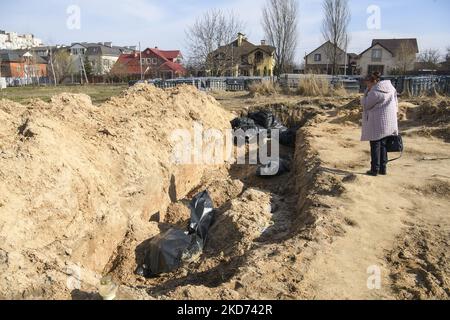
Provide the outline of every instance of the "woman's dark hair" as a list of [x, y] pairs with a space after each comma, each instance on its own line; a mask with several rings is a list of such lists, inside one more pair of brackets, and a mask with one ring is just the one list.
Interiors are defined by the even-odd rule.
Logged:
[[373, 72], [373, 73], [367, 76], [365, 80], [367, 81], [376, 83], [380, 81], [381, 79], [381, 73], [379, 72]]

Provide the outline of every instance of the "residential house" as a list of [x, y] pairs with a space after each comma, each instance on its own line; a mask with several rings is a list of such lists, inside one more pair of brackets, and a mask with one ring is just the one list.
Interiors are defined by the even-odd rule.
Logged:
[[[333, 59], [334, 45], [331, 41], [327, 41], [316, 49], [311, 52], [305, 56], [305, 73], [326, 74], [332, 74], [333, 70]], [[336, 61], [338, 68], [338, 74], [342, 74], [346, 73], [345, 68], [348, 68], [347, 74], [354, 74], [356, 67], [356, 60], [357, 55], [353, 53], [347, 54], [342, 48], [336, 47]]]
[[427, 62], [423, 62], [419, 61], [414, 64], [414, 73], [418, 75], [424, 75], [433, 74], [437, 74], [439, 70], [439, 64], [434, 65]]
[[350, 53], [346, 56], [348, 57], [347, 74], [348, 75], [357, 75], [358, 73], [357, 67], [358, 65], [359, 55], [355, 53]]
[[25, 50], [0, 50], [0, 75], [5, 78], [9, 85], [18, 85], [46, 82], [48, 79], [47, 62], [39, 56], [31, 51]]
[[113, 67], [112, 74], [119, 78], [136, 79], [141, 79], [141, 75], [146, 79], [155, 79], [159, 78], [164, 79], [172, 79], [185, 76], [186, 74], [186, 69], [182, 66], [183, 57], [180, 50], [161, 50], [156, 47], [154, 48], [148, 48], [140, 53], [137, 51], [130, 53], [120, 55], [118, 60]]
[[74, 69], [77, 75], [81, 74], [87, 58], [92, 68], [92, 72], [91, 76], [101, 78], [109, 74], [112, 68], [119, 58], [120, 55], [124, 53], [129, 53], [134, 51], [135, 47], [125, 47], [113, 46], [111, 42], [97, 43], [87, 43], [84, 42], [80, 43], [72, 43], [69, 49], [73, 60]]
[[211, 75], [222, 76], [231, 76], [235, 77], [240, 76], [273, 76], [275, 65], [275, 47], [269, 45], [263, 40], [260, 45], [256, 45], [248, 41], [244, 34], [239, 33], [237, 39], [229, 44], [220, 47], [209, 54], [206, 68], [208, 73]]
[[69, 47], [62, 45], [57, 45], [55, 46], [45, 46], [33, 47], [33, 48], [29, 50], [31, 51], [39, 56], [46, 61], [49, 62], [51, 55], [61, 50], [70, 50]]
[[366, 75], [375, 72], [379, 72], [384, 75], [389, 75], [408, 72], [414, 70], [417, 55], [419, 51], [418, 46], [417, 39], [374, 39], [371, 46], [359, 55], [358, 64], [358, 70], [361, 75]]

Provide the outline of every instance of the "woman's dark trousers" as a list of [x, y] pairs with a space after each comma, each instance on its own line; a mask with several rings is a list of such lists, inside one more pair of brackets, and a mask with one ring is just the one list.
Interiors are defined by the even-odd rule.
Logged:
[[386, 172], [386, 170], [388, 162], [388, 155], [386, 147], [387, 138], [386, 138], [376, 141], [372, 141], [370, 142], [371, 148], [371, 171], [377, 173], [382, 172], [380, 173]]

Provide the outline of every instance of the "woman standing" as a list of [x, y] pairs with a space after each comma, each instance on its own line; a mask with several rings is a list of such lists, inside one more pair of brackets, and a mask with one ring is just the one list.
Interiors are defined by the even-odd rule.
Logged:
[[380, 73], [376, 72], [366, 77], [365, 82], [367, 86], [367, 90], [361, 100], [361, 102], [364, 108], [362, 126], [362, 136], [361, 141], [370, 141], [371, 151], [371, 170], [367, 172], [368, 175], [375, 176], [379, 174], [386, 176], [387, 172], [388, 156], [386, 146], [386, 138], [393, 135], [399, 135], [397, 114], [398, 112], [398, 103], [397, 92], [395, 88], [389, 80], [381, 81], [380, 77]]

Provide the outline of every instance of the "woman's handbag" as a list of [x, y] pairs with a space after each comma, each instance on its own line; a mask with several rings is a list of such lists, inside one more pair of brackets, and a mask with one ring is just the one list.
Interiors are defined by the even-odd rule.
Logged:
[[399, 135], [395, 135], [387, 137], [386, 140], [386, 146], [387, 152], [391, 153], [392, 152], [399, 152], [401, 153], [400, 157], [390, 160], [389, 161], [389, 162], [397, 160], [401, 158], [404, 150], [404, 146], [402, 138], [400, 134]]

